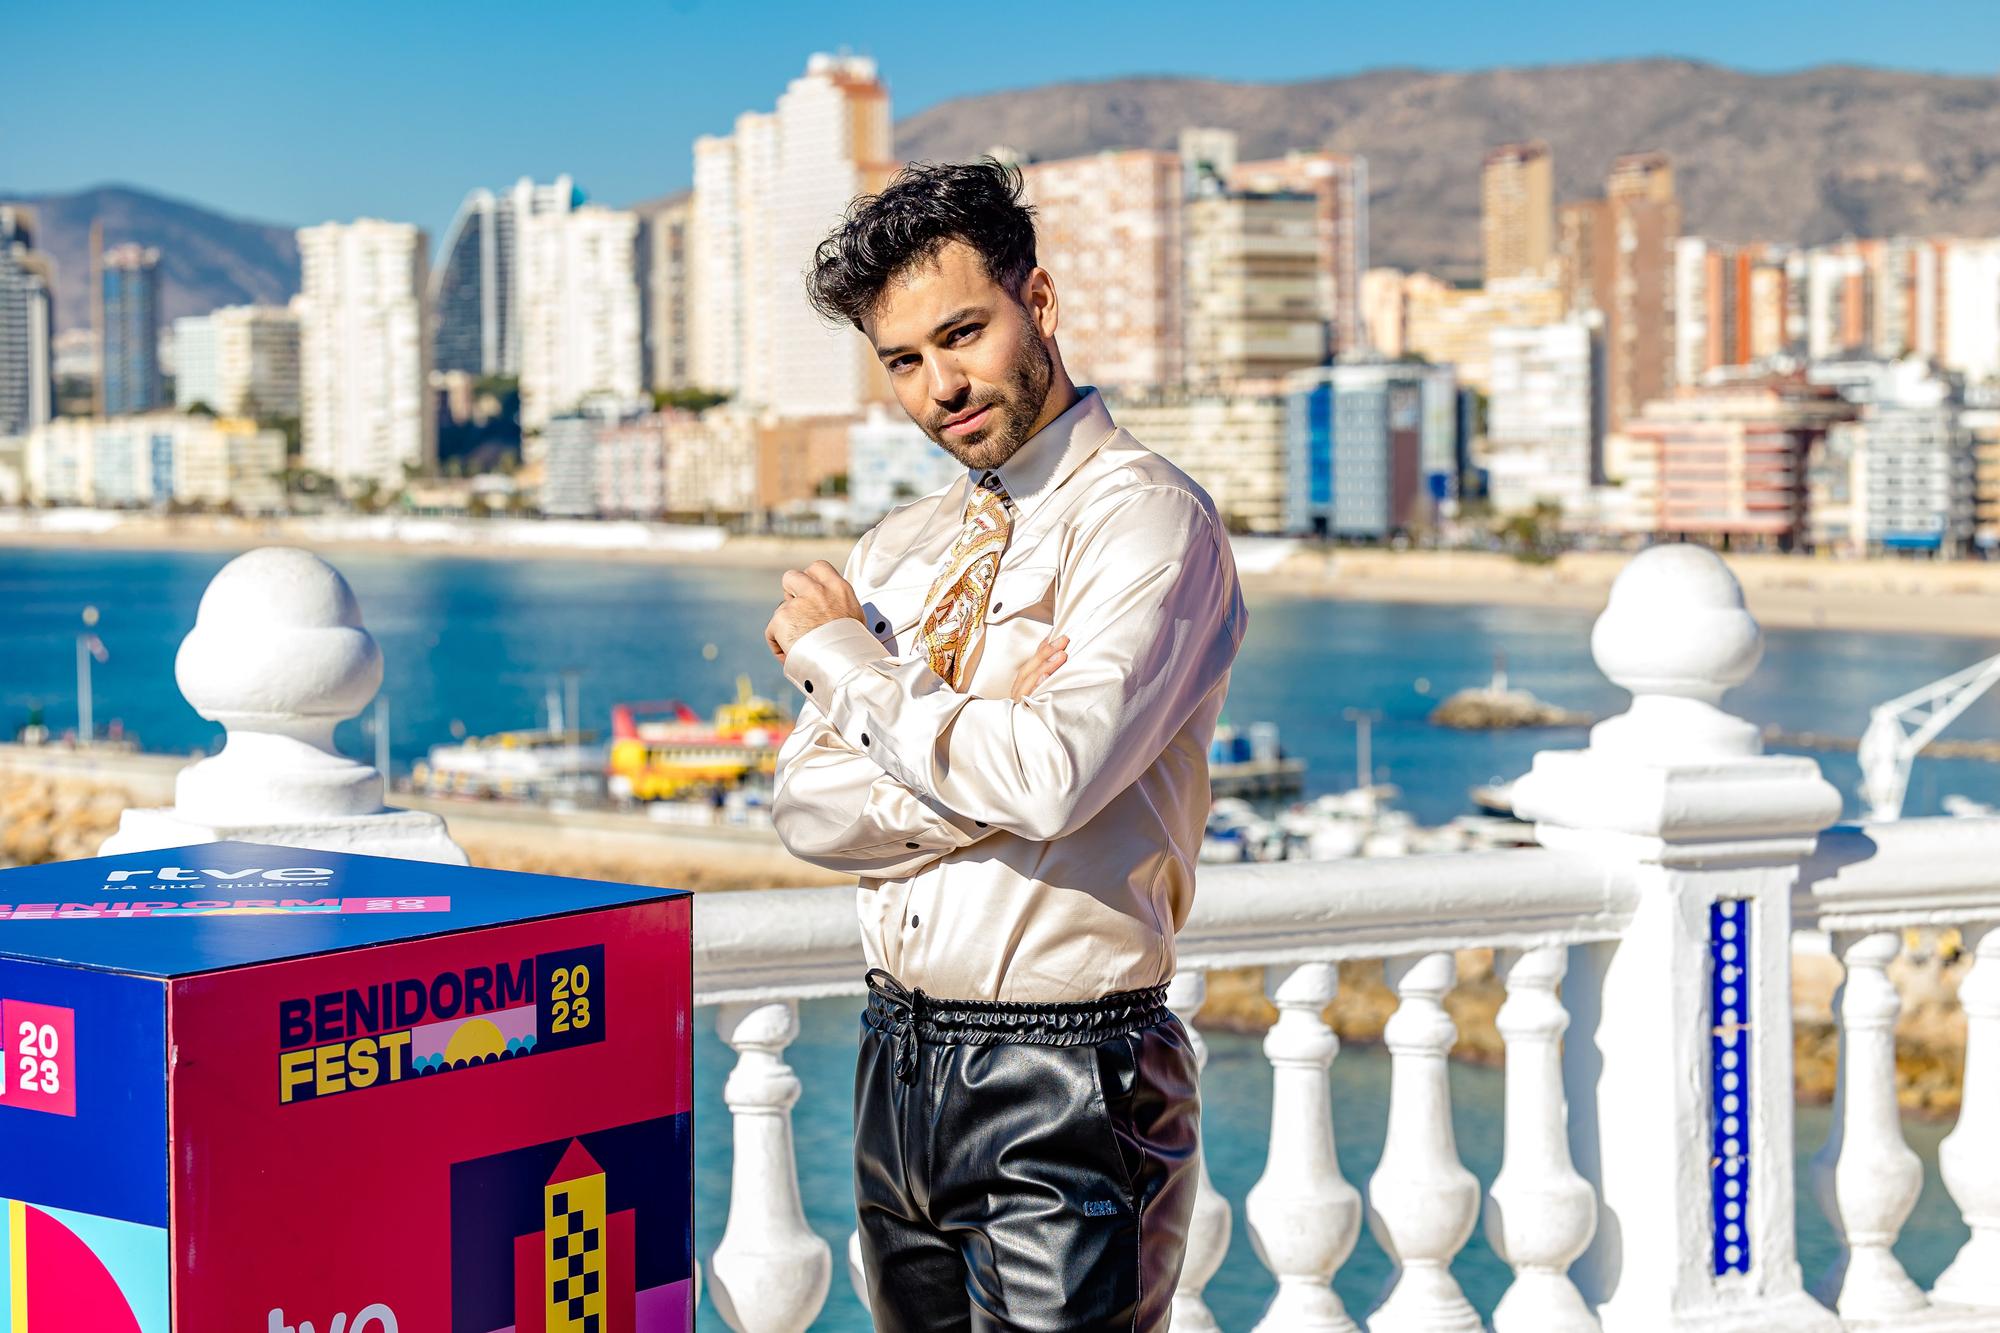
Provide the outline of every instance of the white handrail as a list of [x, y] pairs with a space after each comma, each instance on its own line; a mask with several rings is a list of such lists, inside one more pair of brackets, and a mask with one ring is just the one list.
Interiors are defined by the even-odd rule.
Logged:
[[2000, 818], [1937, 817], [1841, 826], [1826, 831], [1805, 863], [1792, 898], [1794, 927], [1835, 931], [1872, 931], [1922, 925], [1960, 925], [2000, 920]]
[[[1524, 949], [1616, 938], [1629, 917], [1634, 894], [1623, 868], [1580, 855], [1531, 849], [1397, 858], [1203, 865], [1191, 918], [1176, 940], [1180, 965], [1190, 969], [1337, 961], [1480, 946]], [[833, 887], [703, 893], [695, 897], [695, 992], [698, 1005], [775, 998], [819, 998], [862, 993], [863, 964], [852, 888]]]

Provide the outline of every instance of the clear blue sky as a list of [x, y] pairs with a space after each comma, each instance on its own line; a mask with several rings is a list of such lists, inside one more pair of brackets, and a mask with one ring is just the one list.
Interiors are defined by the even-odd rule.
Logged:
[[2000, 0], [1823, 0], [1819, 3], [1689, 0], [1671, 3], [1342, 0], [1160, 0], [1140, 5], [1014, 0], [979, 5], [669, 0], [536, 4], [507, 0], [290, 0], [48, 4], [0, 5], [0, 31], [9, 50], [0, 114], [0, 191], [58, 192], [110, 181], [133, 184], [251, 218], [296, 225], [367, 214], [423, 223], [438, 237], [467, 188], [569, 171], [594, 199], [619, 205], [686, 187], [692, 137], [726, 129], [739, 110], [769, 107], [812, 50], [846, 47], [879, 59], [899, 117], [957, 95], [1064, 80], [1169, 73], [1237, 80], [1298, 80], [1395, 64], [1450, 69], [1676, 54], [1759, 71], [1846, 61], [1990, 77], [2000, 74]]

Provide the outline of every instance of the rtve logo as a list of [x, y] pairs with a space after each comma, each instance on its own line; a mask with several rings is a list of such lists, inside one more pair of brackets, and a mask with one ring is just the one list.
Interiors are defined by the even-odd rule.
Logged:
[[162, 866], [155, 869], [120, 870], [108, 873], [105, 878], [107, 886], [149, 876], [161, 882], [180, 883], [206, 881], [228, 882], [245, 880], [253, 876], [276, 882], [319, 881], [332, 878], [335, 872], [329, 868], [314, 867], [248, 868], [231, 871], [209, 868], [188, 869], [176, 866]]
[[[345, 1312], [335, 1314], [326, 1329], [326, 1333], [400, 1333], [396, 1316], [385, 1304], [373, 1303], [360, 1310], [350, 1323]], [[282, 1308], [270, 1310], [268, 1317], [267, 1333], [320, 1333], [315, 1324], [309, 1320], [301, 1320], [296, 1327], [286, 1322]]]

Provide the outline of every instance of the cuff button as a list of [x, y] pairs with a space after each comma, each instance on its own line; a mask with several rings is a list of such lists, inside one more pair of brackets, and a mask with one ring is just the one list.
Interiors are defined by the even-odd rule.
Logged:
[[874, 627], [874, 632], [879, 633], [886, 631], [886, 622], [878, 621]]
[[804, 688], [807, 693], [812, 693], [814, 688], [812, 683], [809, 679], [804, 681]]
[[918, 850], [920, 845], [915, 842], [906, 842], [906, 847], [911, 850]]
[[870, 738], [867, 733], [863, 732], [861, 736], [861, 741], [865, 748], [870, 745]]

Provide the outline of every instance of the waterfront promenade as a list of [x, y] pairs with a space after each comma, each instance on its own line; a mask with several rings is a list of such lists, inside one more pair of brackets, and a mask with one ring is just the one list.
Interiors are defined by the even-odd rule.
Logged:
[[[1263, 1171], [1240, 1199], [1204, 1188], [1175, 1312], [1177, 1329], [1217, 1327], [1203, 1292], [1242, 1227], [1275, 1293], [1255, 1327], [1396, 1330], [1991, 1328], [2000, 1322], [2000, 1153], [2000, 934], [1999, 820], [1928, 819], [1835, 828], [1842, 802], [1811, 757], [1763, 754], [1758, 732], [1723, 702], [1756, 671], [1764, 639], [1727, 570], [1705, 551], [1663, 547], [1627, 565], [1591, 638], [1596, 664], [1633, 699], [1576, 748], [1541, 750], [1516, 796], [1541, 849], [1371, 861], [1205, 867], [1171, 1002], [1191, 1018], [1213, 972], [1260, 967], [1280, 1016], [1262, 1042], [1271, 1092], [1268, 1124], [1205, 1127], [1265, 1139]], [[231, 837], [459, 859], [464, 853], [431, 817], [382, 809], [379, 776], [333, 751], [333, 723], [362, 709], [381, 681], [382, 660], [344, 583], [309, 556], [273, 551], [230, 565], [210, 588], [177, 672], [183, 694], [229, 730], [228, 746], [177, 776], [172, 805], [126, 812], [107, 852]], [[733, 1060], [722, 1094], [732, 1122], [727, 1215], [703, 1276], [724, 1320], [740, 1330], [804, 1330], [849, 1293], [846, 1255], [806, 1225], [792, 1120], [802, 1098], [840, 1097], [840, 1087], [806, 1086], [788, 1059], [803, 1003], [858, 991], [859, 957], [848, 888], [702, 894], [697, 900], [696, 988]], [[1927, 1290], [1913, 1283], [1893, 1249], [1924, 1179], [1895, 1116], [1894, 1028], [1902, 1002], [1888, 975], [1912, 926], [1957, 928], [1977, 960], [1962, 992], [1971, 1021], [1963, 1109], [1937, 1160], [1972, 1238]], [[1496, 949], [1503, 1051], [1499, 1170], [1489, 1184], [1467, 1169], [1454, 1132], [1451, 995], [1465, 948]], [[1824, 1143], [1799, 1145], [1793, 1107], [1792, 945], [1796, 931], [1823, 932], [1847, 975], [1834, 1007], [1840, 1030], [1840, 1083]], [[1378, 1122], [1335, 1100], [1339, 1044], [1324, 1019], [1345, 962], [1382, 958], [1395, 1005], [1386, 1025], [1387, 1111]], [[1837, 1240], [1830, 1264], [1801, 1270], [1794, 1152], [1812, 1150], [1807, 1176]], [[1505, 1288], [1487, 1316], [1470, 1302], [1455, 1265], [1481, 1220]], [[1364, 1218], [1394, 1267], [1365, 1300], [1337, 1277], [1354, 1256]], [[1381, 1123], [1380, 1151], [1365, 1181], [1345, 1176], [1336, 1138]]]

